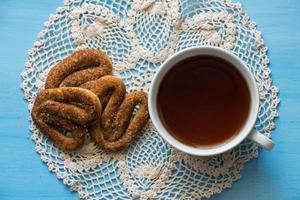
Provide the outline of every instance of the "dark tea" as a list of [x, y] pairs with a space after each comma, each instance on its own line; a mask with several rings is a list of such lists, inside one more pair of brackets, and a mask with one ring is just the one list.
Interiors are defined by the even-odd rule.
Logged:
[[238, 70], [230, 63], [218, 57], [206, 55], [202, 55], [185, 59], [173, 66], [167, 73], [160, 84], [157, 99], [157, 106], [160, 118], [163, 124], [170, 134], [181, 142], [191, 146], [212, 146], [224, 143], [229, 140], [237, 134], [243, 126], [247, 120], [250, 109], [250, 93], [246, 82]]

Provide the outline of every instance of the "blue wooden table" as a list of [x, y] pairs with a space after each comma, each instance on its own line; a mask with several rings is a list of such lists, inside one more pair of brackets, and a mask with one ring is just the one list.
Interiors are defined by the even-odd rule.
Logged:
[[[263, 200], [267, 199], [278, 200], [286, 199], [291, 200], [300, 198], [300, 0], [277, 0], [271, 1], [251, 0], [240, 0], [251, 19], [257, 22], [259, 30], [262, 32], [268, 47], [274, 84], [280, 88], [280, 97], [282, 102], [279, 111], [280, 117], [277, 121], [277, 128], [273, 134], [273, 138], [276, 143], [275, 149], [271, 152], [262, 151], [259, 158], [247, 163], [242, 173], [242, 179], [233, 184], [233, 188], [225, 190], [222, 194], [215, 195], [212, 199], [241, 199], [250, 200], [254, 199]], [[34, 150], [34, 144], [30, 137], [27, 118], [28, 117], [27, 104], [22, 98], [23, 94], [19, 87], [21, 80], [19, 75], [24, 69], [24, 64], [27, 59], [27, 50], [31, 48], [33, 42], [37, 39], [36, 34], [42, 30], [43, 22], [47, 20], [49, 14], [54, 12], [56, 8], [62, 4], [62, 0], [50, 0], [46, 1], [36, 0], [1, 0], [0, 5], [0, 200], [6, 200], [21, 199], [19, 200], [38, 199], [54, 200], [61, 199], [78, 199], [77, 193], [72, 192], [55, 177], [41, 161], [39, 156]]]

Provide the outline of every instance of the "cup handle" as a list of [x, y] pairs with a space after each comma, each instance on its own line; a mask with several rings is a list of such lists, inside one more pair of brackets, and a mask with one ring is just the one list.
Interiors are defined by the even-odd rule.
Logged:
[[265, 149], [270, 151], [274, 146], [275, 144], [273, 141], [266, 136], [260, 133], [254, 128], [248, 136], [248, 138], [255, 142], [259, 145]]

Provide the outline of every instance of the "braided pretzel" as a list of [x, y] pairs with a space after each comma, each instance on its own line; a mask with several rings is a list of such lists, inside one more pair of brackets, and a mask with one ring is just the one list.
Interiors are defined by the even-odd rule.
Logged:
[[[90, 90], [97, 95], [101, 102], [104, 102], [103, 111], [101, 118], [98, 122], [90, 126], [91, 131], [91, 135], [96, 144], [100, 144], [105, 150], [110, 151], [118, 150], [127, 147], [143, 128], [146, 124], [149, 118], [147, 99], [147, 94], [143, 92], [135, 92], [129, 93], [125, 98], [125, 87], [123, 82], [119, 78], [112, 76], [105, 76], [97, 80], [86, 83], [82, 87]], [[136, 106], [140, 106], [134, 117], [133, 113]]]
[[83, 50], [79, 50], [75, 52], [66, 58], [51, 69], [48, 75], [45, 85], [46, 89], [52, 88], [65, 87], [77, 87], [84, 83], [89, 82], [87, 81], [95, 80], [105, 75], [108, 75], [112, 73], [112, 62], [110, 58], [103, 52], [98, 50], [92, 49], [85, 49]]
[[[52, 140], [56, 146], [68, 151], [76, 150], [84, 144], [87, 135], [87, 131], [84, 125], [90, 125], [100, 118], [101, 105], [96, 95], [90, 91], [85, 89], [72, 87], [63, 87], [59, 88], [42, 90], [37, 96], [31, 113], [33, 121], [34, 121], [38, 129]], [[64, 131], [70, 132], [71, 136], [65, 136]]]

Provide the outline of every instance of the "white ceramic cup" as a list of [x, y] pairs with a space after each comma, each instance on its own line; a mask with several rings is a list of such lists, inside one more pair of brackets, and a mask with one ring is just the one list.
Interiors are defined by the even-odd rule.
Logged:
[[[237, 56], [226, 50], [217, 47], [206, 46], [202, 47], [194, 47], [186, 49], [175, 54], [168, 58], [162, 65], [157, 72], [152, 82], [148, 101], [150, 117], [154, 125], [162, 137], [171, 145], [179, 150], [189, 154], [201, 156], [211, 156], [225, 152], [235, 147], [245, 139], [248, 138], [254, 141], [267, 150], [271, 150], [274, 145], [273, 141], [256, 130], [254, 126], [257, 118], [259, 106], [259, 95], [255, 80], [247, 66]], [[229, 62], [241, 73], [247, 84], [250, 92], [251, 104], [248, 118], [241, 130], [230, 140], [220, 145], [205, 147], [195, 147], [184, 144], [173, 137], [164, 126], [159, 117], [157, 107], [157, 96], [160, 84], [167, 72], [179, 62], [186, 58], [197, 55], [209, 55], [221, 58]]]

